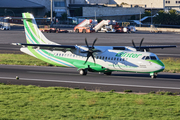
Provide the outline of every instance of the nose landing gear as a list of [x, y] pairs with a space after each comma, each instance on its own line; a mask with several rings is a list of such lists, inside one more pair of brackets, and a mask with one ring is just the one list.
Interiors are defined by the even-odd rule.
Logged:
[[157, 73], [150, 73], [151, 78], [153, 79], [157, 77]]

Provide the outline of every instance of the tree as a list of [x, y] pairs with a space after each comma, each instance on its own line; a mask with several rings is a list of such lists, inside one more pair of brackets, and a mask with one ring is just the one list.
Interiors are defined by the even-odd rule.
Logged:
[[151, 16], [151, 11], [149, 10], [145, 10], [144, 14], [142, 14], [142, 18], [146, 16]]
[[170, 12], [165, 12], [164, 10], [160, 10], [156, 16], [155, 18], [154, 16], [154, 22], [155, 24], [159, 24], [174, 25], [179, 25], [180, 23], [180, 13], [179, 15], [177, 11], [172, 9], [173, 10], [168, 11]]

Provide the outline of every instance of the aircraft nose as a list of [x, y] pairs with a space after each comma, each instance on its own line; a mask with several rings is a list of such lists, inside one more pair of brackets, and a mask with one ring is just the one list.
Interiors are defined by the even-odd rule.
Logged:
[[165, 69], [165, 65], [161, 62], [163, 61], [158, 60], [156, 64], [157, 64], [156, 68], [157, 68], [161, 71], [163, 71]]
[[166, 68], [163, 66], [162, 65], [160, 69], [163, 70]]

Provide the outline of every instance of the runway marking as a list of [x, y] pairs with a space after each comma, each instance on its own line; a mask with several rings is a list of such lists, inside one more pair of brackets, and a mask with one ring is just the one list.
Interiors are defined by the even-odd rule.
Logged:
[[[58, 72], [60, 73], [50, 72], [39, 72], [31, 71], [27, 71], [28, 73], [41, 74], [50, 74], [54, 75], [52, 74], [56, 75], [60, 74], [58, 75], [72, 75], [79, 76], [79, 74], [66, 73], [62, 73]], [[108, 76], [103, 74], [103, 76], [107, 78], [122, 78], [120, 79], [125, 78], [131, 78], [129, 79], [135, 78], [134, 77], [127, 76], [123, 76], [122, 74], [122, 77], [120, 73], [119, 75], [118, 73], [118, 72], [115, 74], [114, 75], [116, 76], [110, 75], [112, 76]], [[180, 81], [180, 80], [173, 79], [169, 79], [167, 80], [163, 78], [158, 78], [158, 80], [168, 81], [171, 80], [176, 81]], [[145, 77], [147, 76], [143, 77], [135, 76], [136, 79], [137, 78], [139, 78], [144, 80], [145, 79], [150, 80], [148, 79], [152, 79], [149, 77]], [[91, 76], [102, 75], [102, 74], [91, 74]], [[118, 75], [117, 77], [116, 75], [117, 73]]]
[[[65, 73], [56, 73], [52, 72], [54, 73], [50, 72], [40, 72], [28, 71], [28, 73], [41, 74], [50, 74], [54, 75], [52, 74], [59, 75], [57, 74], [61, 75], [59, 74], [64, 75], [72, 75], [79, 76], [79, 74]], [[126, 78], [132, 78], [130, 79], [134, 78], [134, 77], [126, 76], [108, 76], [104, 75], [104, 77], [113, 78], [119, 78], [117, 77]], [[91, 74], [91, 76], [101, 75], [103, 74]], [[136, 77], [137, 78], [149, 79], [150, 78], [140, 77]]]
[[[169, 87], [155, 86], [150, 86], [136, 85], [132, 85], [122, 84], [118, 84], [104, 83], [97, 83], [85, 82], [71, 81], [57, 80], [52, 80], [38, 79], [23, 78], [18, 79], [20, 80], [24, 81], [22, 80], [36, 81], [51, 82], [60, 82], [58, 83], [62, 82], [65, 83], [69, 83], [84, 84], [99, 85], [115, 86], [120, 86], [135, 87], [150, 88], [156, 88], [161, 89], [159, 88], [164, 89], [176, 89], [180, 90], [180, 88], [176, 87]], [[0, 77], [0, 79], [6, 79], [17, 80], [15, 78], [5, 77]]]

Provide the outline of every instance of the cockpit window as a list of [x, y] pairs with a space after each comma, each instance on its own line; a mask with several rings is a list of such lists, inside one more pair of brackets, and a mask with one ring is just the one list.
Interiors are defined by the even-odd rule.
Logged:
[[154, 56], [150, 56], [151, 60], [156, 60], [158, 59]]
[[145, 60], [149, 60], [151, 58], [148, 56], [146, 56]]
[[159, 59], [155, 56], [143, 56], [142, 59], [145, 60], [157, 60]]
[[143, 56], [142, 59], [144, 60], [146, 56]]

